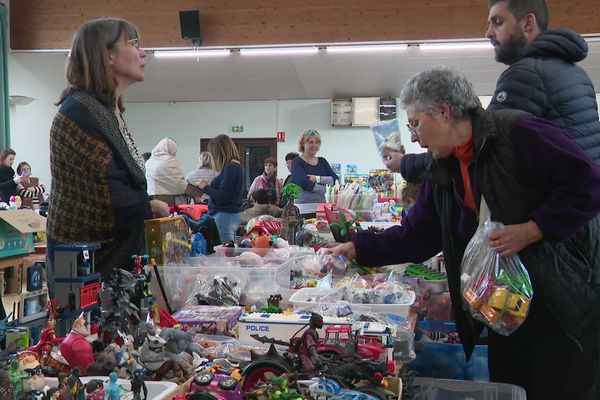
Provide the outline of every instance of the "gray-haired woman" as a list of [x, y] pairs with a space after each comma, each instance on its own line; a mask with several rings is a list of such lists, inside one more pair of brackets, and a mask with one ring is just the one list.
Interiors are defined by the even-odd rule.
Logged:
[[462, 258], [467, 244], [477, 229], [481, 198], [485, 198], [493, 221], [503, 222], [504, 227], [493, 232], [489, 237], [492, 248], [503, 256], [518, 253], [532, 280], [534, 296], [527, 319], [515, 333], [506, 337], [489, 330], [489, 367], [491, 380], [519, 385], [527, 389], [527, 399], [593, 399], [599, 380], [600, 292], [600, 216], [600, 168], [569, 137], [565, 131], [548, 121], [514, 110], [490, 112], [482, 108], [470, 82], [458, 71], [445, 67], [434, 67], [410, 79], [399, 96], [408, 116], [408, 127], [414, 139], [433, 156], [434, 161], [424, 175], [425, 179], [415, 205], [399, 227], [390, 228], [380, 234], [368, 231], [357, 233], [352, 242], [338, 246], [332, 252], [337, 255], [343, 254], [363, 265], [384, 265], [408, 262], [422, 262], [443, 250], [456, 325], [466, 354], [470, 356], [483, 326], [463, 309], [460, 286]]

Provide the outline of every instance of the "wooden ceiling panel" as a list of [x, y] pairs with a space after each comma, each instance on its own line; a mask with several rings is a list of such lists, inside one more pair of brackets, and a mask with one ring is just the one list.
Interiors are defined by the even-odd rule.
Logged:
[[[104, 16], [118, 16], [134, 22], [139, 28], [144, 47], [187, 46], [191, 44], [180, 38], [178, 10], [199, 10], [201, 15], [202, 37], [204, 46], [298, 43], [345, 42], [469, 38], [483, 37], [488, 13], [486, 0], [405, 1], [387, 0], [372, 2], [361, 0], [308, 0], [300, 2], [296, 0], [202, 0], [130, 0], [126, 1], [70, 0], [17, 0], [10, 3], [11, 48], [19, 50], [69, 48], [73, 32], [83, 21]], [[600, 11], [596, 0], [577, 0], [565, 1], [548, 1], [551, 13], [551, 26], [571, 27], [581, 33], [600, 33]]]

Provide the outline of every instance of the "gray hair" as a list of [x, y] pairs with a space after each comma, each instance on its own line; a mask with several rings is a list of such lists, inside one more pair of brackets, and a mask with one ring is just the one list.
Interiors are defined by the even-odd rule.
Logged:
[[213, 160], [212, 156], [209, 152], [205, 151], [199, 154], [199, 163], [198, 168], [201, 169], [212, 169], [213, 167]]
[[439, 106], [441, 102], [447, 102], [455, 120], [466, 120], [471, 110], [481, 107], [481, 103], [475, 92], [471, 83], [464, 75], [454, 68], [446, 66], [437, 66], [428, 69], [416, 75], [409, 80], [401, 91], [400, 100], [403, 108], [414, 108], [415, 110], [424, 112], [429, 115], [433, 115], [439, 111]]

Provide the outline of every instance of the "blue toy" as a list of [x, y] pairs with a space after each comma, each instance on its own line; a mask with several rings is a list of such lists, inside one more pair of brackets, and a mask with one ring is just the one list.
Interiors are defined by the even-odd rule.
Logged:
[[206, 254], [207, 244], [207, 242], [202, 233], [198, 232], [193, 235], [191, 253], [191, 257], [194, 257], [199, 255], [200, 254]]
[[118, 386], [117, 381], [117, 375], [114, 371], [109, 374], [109, 382], [106, 388], [104, 400], [120, 400], [121, 394], [121, 388]]

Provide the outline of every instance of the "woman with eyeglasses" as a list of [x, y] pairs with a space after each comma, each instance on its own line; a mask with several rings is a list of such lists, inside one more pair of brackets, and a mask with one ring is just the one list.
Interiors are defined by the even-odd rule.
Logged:
[[321, 143], [321, 137], [318, 131], [312, 129], [304, 132], [299, 139], [299, 151], [301, 154], [292, 161], [291, 177], [291, 181], [301, 187], [300, 199], [295, 201], [304, 217], [309, 218], [314, 217], [316, 212], [316, 204], [325, 202], [326, 185], [333, 185], [338, 178], [328, 162], [325, 158], [316, 155], [320, 149]]
[[50, 157], [52, 184], [52, 196], [49, 206], [47, 225], [47, 260], [50, 297], [54, 297], [53, 288], [54, 249], [57, 244], [76, 242], [99, 242], [101, 247], [95, 254], [95, 269], [102, 274], [102, 280], [107, 279], [113, 268], [122, 268], [130, 264], [131, 255], [144, 252], [144, 220], [150, 217], [151, 208], [163, 202], [149, 202], [143, 160], [123, 117], [123, 93], [131, 85], [144, 80], [146, 52], [139, 47], [139, 36], [135, 26], [126, 20], [115, 18], [102, 18], [83, 23], [75, 32], [66, 71], [67, 86], [63, 91], [57, 103], [59, 109], [52, 124], [50, 134]]
[[[600, 383], [600, 214], [600, 167], [559, 127], [548, 121], [517, 110], [485, 111], [472, 86], [463, 74], [449, 67], [433, 67], [410, 79], [402, 90], [400, 97], [417, 140], [435, 160], [426, 174], [415, 204], [400, 226], [390, 228], [379, 234], [367, 231], [356, 233], [351, 242], [337, 246], [332, 253], [355, 259], [362, 265], [386, 265], [427, 260], [443, 250], [449, 288], [457, 328], [467, 359], [471, 354], [483, 327], [464, 307], [461, 285], [461, 265], [467, 245], [487, 213], [493, 221], [504, 223], [502, 228], [491, 231], [487, 251], [504, 256], [517, 254], [528, 272], [534, 289], [533, 299], [526, 320], [512, 335], [507, 337], [488, 329], [488, 363], [491, 381], [520, 385], [526, 389], [528, 399], [597, 399], [593, 391]], [[492, 319], [499, 313], [490, 307]]]

